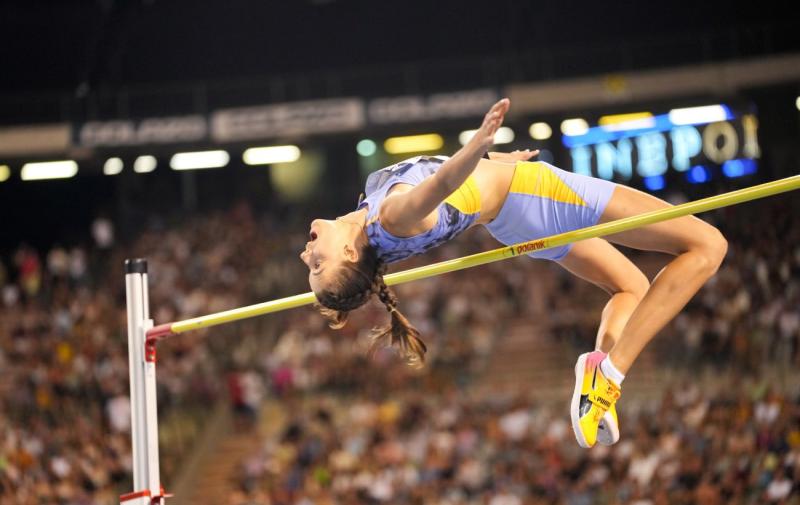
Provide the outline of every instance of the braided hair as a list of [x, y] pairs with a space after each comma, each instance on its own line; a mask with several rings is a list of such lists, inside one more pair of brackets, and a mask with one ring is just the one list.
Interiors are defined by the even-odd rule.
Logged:
[[408, 364], [414, 367], [422, 367], [427, 347], [420, 338], [420, 333], [397, 308], [397, 298], [384, 281], [384, 275], [388, 267], [386, 263], [380, 261], [374, 248], [367, 243], [359, 256], [359, 262], [352, 264], [345, 261], [338, 279], [334, 286], [315, 292], [318, 302], [316, 306], [323, 316], [329, 318], [329, 326], [334, 329], [342, 328], [346, 323], [349, 312], [363, 306], [375, 293], [391, 315], [391, 324], [382, 328], [373, 328], [371, 337], [370, 356], [381, 347], [395, 346]]

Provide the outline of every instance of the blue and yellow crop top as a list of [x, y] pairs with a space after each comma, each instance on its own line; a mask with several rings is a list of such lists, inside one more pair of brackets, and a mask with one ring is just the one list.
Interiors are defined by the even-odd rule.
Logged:
[[437, 208], [438, 215], [436, 224], [431, 230], [409, 237], [398, 237], [385, 230], [378, 219], [380, 205], [390, 188], [399, 183], [416, 185], [436, 172], [447, 158], [441, 157], [418, 156], [379, 170], [369, 175], [365, 188], [366, 198], [358, 204], [357, 210], [368, 206], [366, 232], [370, 245], [376, 249], [379, 259], [387, 263], [399, 261], [415, 255], [421, 254], [453, 238], [471, 226], [479, 218], [481, 207], [480, 193], [472, 175]]

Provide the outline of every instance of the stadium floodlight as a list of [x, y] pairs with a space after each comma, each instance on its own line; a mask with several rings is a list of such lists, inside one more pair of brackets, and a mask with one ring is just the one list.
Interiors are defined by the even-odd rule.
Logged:
[[104, 175], [115, 175], [120, 174], [124, 167], [123, 161], [120, 158], [116, 157], [109, 158], [104, 164], [103, 169]]
[[639, 112], [637, 113], [632, 113], [603, 116], [599, 119], [598, 123], [600, 127], [607, 131], [622, 131], [639, 130], [656, 127], [656, 120], [651, 112]]
[[229, 161], [229, 154], [223, 150], [214, 150], [210, 151], [193, 152], [177, 153], [173, 155], [170, 161], [170, 165], [173, 170], [189, 170], [215, 168], [223, 167], [227, 165]]
[[375, 154], [377, 150], [377, 145], [373, 140], [369, 139], [363, 139], [357, 143], [356, 149], [358, 154], [363, 157], [367, 157], [371, 156]]
[[642, 118], [620, 123], [610, 124], [600, 126], [601, 129], [610, 132], [615, 132], [638, 131], [652, 129], [657, 126], [656, 118], [652, 117], [647, 118]]
[[708, 106], [694, 107], [690, 108], [672, 109], [669, 113], [669, 119], [673, 125], [691, 125], [704, 124], [732, 119], [733, 115], [728, 107], [724, 105], [710, 105]]
[[582, 135], [588, 132], [589, 128], [588, 124], [585, 119], [579, 118], [573, 118], [562, 121], [560, 127], [561, 131], [564, 135], [569, 136], [575, 136]]
[[73, 177], [78, 171], [78, 166], [76, 162], [72, 160], [60, 161], [28, 163], [22, 166], [21, 179], [27, 181], [35, 180], [58, 179]]
[[607, 126], [652, 118], [653, 114], [649, 112], [639, 112], [635, 113], [630, 113], [610, 115], [602, 116], [598, 121], [598, 126]]
[[[494, 144], [498, 145], [512, 143], [515, 137], [514, 131], [508, 127], [500, 127], [495, 134], [494, 139]], [[462, 131], [459, 135], [459, 142], [462, 146], [469, 142], [478, 130], [474, 129], [475, 130], [468, 130]]]
[[548, 123], [542, 122], [537, 122], [530, 125], [529, 130], [530, 137], [536, 140], [546, 140], [552, 137], [552, 129]]
[[391, 154], [396, 154], [439, 150], [444, 144], [442, 136], [435, 133], [417, 135], [393, 137], [386, 139], [384, 143], [384, 147], [387, 152]]
[[507, 144], [513, 142], [515, 135], [514, 131], [509, 127], [500, 127], [495, 134], [494, 139], [494, 144]]
[[0, 165], [0, 182], [4, 182], [10, 178], [10, 170], [9, 166], [5, 165]]
[[133, 166], [134, 172], [139, 173], [147, 173], [151, 172], [155, 170], [157, 166], [157, 161], [155, 157], [150, 155], [144, 155], [136, 158]]
[[473, 129], [469, 130], [466, 130], [461, 132], [458, 137], [459, 142], [462, 146], [467, 144], [473, 137], [477, 131], [477, 129]]
[[288, 163], [296, 161], [301, 157], [301, 151], [297, 146], [291, 145], [284, 145], [282, 146], [259, 147], [247, 149], [243, 154], [243, 162], [249, 165], [265, 165], [281, 163]]

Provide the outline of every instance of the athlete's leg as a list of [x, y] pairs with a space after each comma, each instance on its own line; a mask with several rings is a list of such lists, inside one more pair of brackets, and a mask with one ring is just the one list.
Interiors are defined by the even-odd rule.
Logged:
[[[597, 336], [596, 350], [606, 353], [613, 347], [634, 310], [649, 288], [649, 283], [645, 275], [629, 260], [612, 245], [599, 237], [575, 243], [566, 257], [558, 261], [562, 266], [576, 275], [598, 286], [610, 294], [611, 298], [603, 310]], [[574, 411], [571, 415], [578, 442], [585, 447], [592, 445], [594, 439], [604, 445], [612, 445], [619, 440], [619, 419], [615, 406], [610, 406], [597, 424], [596, 436], [588, 434], [580, 422], [581, 405], [586, 411], [586, 399], [582, 400], [584, 380], [579, 374], [576, 378], [576, 390], [572, 401]]]
[[[610, 241], [638, 249], [664, 252], [678, 256], [656, 276], [648, 290], [631, 315], [609, 355], [614, 365], [625, 375], [646, 344], [677, 314], [708, 279], [716, 272], [727, 251], [727, 242], [716, 228], [693, 216], [686, 216], [605, 237]], [[624, 186], [618, 185], [599, 222], [605, 222], [668, 207], [669, 204], [650, 195]]]
[[575, 275], [596, 285], [612, 296], [603, 310], [596, 340], [596, 349], [607, 353], [611, 350], [636, 307], [645, 295], [649, 287], [649, 282], [645, 275], [626, 257], [612, 245], [605, 240], [596, 238], [575, 243], [568, 254], [557, 263]]

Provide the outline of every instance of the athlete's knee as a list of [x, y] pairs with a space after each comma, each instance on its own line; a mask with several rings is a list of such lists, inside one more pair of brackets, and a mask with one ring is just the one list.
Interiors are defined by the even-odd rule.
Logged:
[[703, 262], [704, 269], [708, 271], [709, 276], [716, 272], [726, 256], [728, 248], [728, 242], [719, 230], [713, 226], [709, 225], [701, 240], [700, 245], [695, 249], [699, 254], [699, 260]]
[[650, 287], [650, 283], [647, 277], [639, 269], [629, 280], [629, 283], [626, 287], [626, 291], [632, 294], [638, 300], [642, 300]]
[[626, 294], [632, 296], [638, 301], [642, 300], [650, 287], [650, 283], [646, 276], [637, 268], [633, 267], [629, 271], [625, 273], [624, 282], [618, 282], [614, 284], [597, 284], [602, 288], [610, 295]]
[[715, 271], [722, 263], [728, 251], [728, 242], [722, 234], [717, 228], [713, 227], [707, 239], [707, 249], [711, 259], [715, 266]]

